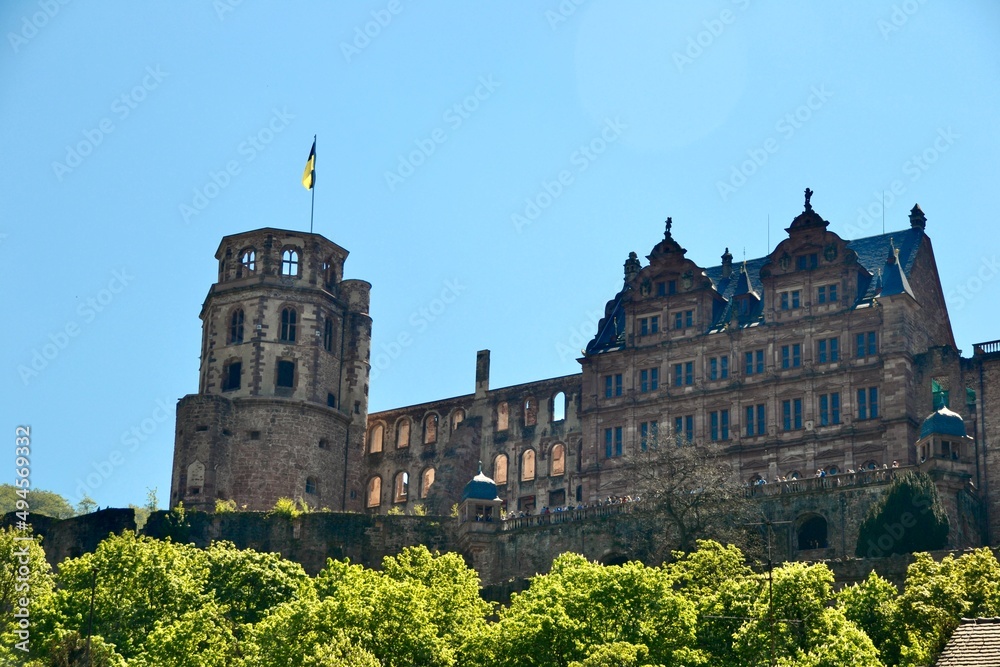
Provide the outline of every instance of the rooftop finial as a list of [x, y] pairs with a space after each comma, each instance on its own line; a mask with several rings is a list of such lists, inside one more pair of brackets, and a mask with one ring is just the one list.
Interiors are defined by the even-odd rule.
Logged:
[[893, 237], [890, 237], [890, 247], [889, 254], [887, 260], [888, 265], [894, 264], [897, 260], [898, 251], [895, 247]]
[[483, 474], [483, 467], [481, 459], [478, 463], [478, 474]]
[[811, 202], [810, 202], [813, 192], [808, 186], [805, 190], [805, 203], [804, 208], [807, 212], [812, 210]]
[[672, 217], [668, 217], [666, 220], [666, 227], [665, 236], [667, 237], [671, 236], [672, 222]]
[[911, 210], [909, 216], [910, 223], [912, 228], [916, 228], [922, 230], [926, 228], [926, 217], [919, 205], [920, 204], [915, 204]]

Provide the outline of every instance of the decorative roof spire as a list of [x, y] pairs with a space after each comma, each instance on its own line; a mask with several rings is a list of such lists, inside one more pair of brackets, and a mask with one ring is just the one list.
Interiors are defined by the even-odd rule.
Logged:
[[894, 244], [894, 239], [890, 236], [890, 248], [889, 253], [887, 259], [887, 264], [892, 265], [897, 263], [898, 259], [898, 250]]
[[665, 224], [665, 231], [664, 238], [670, 238], [672, 234], [671, 230], [672, 228], [672, 217], [667, 217]]
[[812, 211], [811, 198], [814, 192], [809, 188], [807, 187], [804, 192], [805, 196], [804, 211]]
[[911, 227], [923, 230], [926, 228], [926, 217], [919, 205], [920, 204], [915, 204], [911, 210], [909, 216]]
[[727, 246], [724, 253], [721, 258], [722, 262], [722, 278], [728, 278], [732, 272], [732, 267], [733, 257]]

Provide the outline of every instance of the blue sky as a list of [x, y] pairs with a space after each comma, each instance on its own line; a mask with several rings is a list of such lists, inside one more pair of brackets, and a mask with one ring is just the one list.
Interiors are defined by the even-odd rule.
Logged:
[[620, 283], [627, 253], [648, 254], [672, 215], [675, 236], [701, 266], [715, 265], [727, 245], [737, 259], [762, 256], [779, 241], [810, 186], [814, 208], [846, 239], [881, 233], [883, 189], [886, 231], [905, 228], [914, 202], [925, 210], [958, 345], [970, 356], [973, 343], [1000, 338], [1000, 317], [993, 303], [1000, 269], [993, 213], [1000, 139], [1000, 5], [994, 2], [886, 1], [827, 3], [767, 3], [748, 0], [688, 3], [564, 0], [513, 3], [407, 2], [68, 2], [38, 0], [0, 4], [2, 113], [0, 253], [5, 280], [4, 395], [0, 411], [9, 436], [8, 479], [13, 479], [14, 427], [32, 426], [32, 482], [76, 500], [84, 489], [102, 506], [142, 502], [149, 487], [168, 498], [176, 399], [197, 390], [201, 303], [216, 275], [215, 251], [223, 235], [265, 226], [308, 229], [310, 200], [299, 179], [314, 134], [318, 135], [315, 229], [351, 251], [344, 275], [372, 282], [373, 369], [371, 411], [472, 392], [476, 350], [491, 348], [493, 387], [578, 372], [577, 356]]

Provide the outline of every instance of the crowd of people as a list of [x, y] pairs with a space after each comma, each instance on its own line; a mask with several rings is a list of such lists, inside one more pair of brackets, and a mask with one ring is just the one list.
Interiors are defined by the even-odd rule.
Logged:
[[[883, 464], [881, 470], [875, 464], [871, 464], [867, 467], [860, 467], [856, 470], [849, 467], [845, 474], [850, 474], [870, 472], [875, 472], [880, 470], [888, 471], [891, 467], [887, 464]], [[822, 478], [844, 474], [835, 465], [829, 469], [817, 468], [815, 475], [816, 478]], [[798, 472], [785, 476], [778, 476], [772, 481], [775, 483], [792, 482], [800, 480]], [[758, 476], [747, 485], [756, 487], [768, 484], [765, 478]], [[893, 459], [891, 469], [899, 468], [899, 462]]]
[[556, 506], [554, 507], [544, 506], [536, 512], [530, 510], [526, 511], [501, 512], [501, 519], [505, 520], [521, 518], [532, 516], [537, 516], [584, 510], [591, 508], [638, 502], [642, 499], [639, 495], [633, 496], [627, 495], [618, 497], [613, 496], [609, 496], [592, 503], [578, 503], [575, 505]]

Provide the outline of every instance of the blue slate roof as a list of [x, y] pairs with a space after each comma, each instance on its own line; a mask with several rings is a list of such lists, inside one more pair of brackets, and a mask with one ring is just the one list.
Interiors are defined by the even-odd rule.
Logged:
[[496, 483], [482, 472], [482, 464], [480, 461], [478, 474], [466, 485], [463, 491], [462, 499], [487, 500], [492, 501], [499, 500], [498, 496]]
[[920, 439], [932, 434], [948, 435], [958, 437], [966, 437], [967, 433], [964, 421], [961, 416], [946, 407], [943, 406], [925, 419], [921, 427]]
[[[865, 270], [859, 274], [859, 293], [855, 305], [870, 302], [875, 296], [907, 293], [913, 296], [909, 280], [924, 231], [919, 228], [911, 228], [847, 242], [847, 247], [857, 254], [859, 263]], [[713, 322], [708, 331], [718, 330], [733, 318], [733, 295], [745, 292], [748, 286], [760, 298], [750, 315], [739, 318], [739, 326], [749, 326], [763, 321], [764, 304], [762, 296], [764, 292], [760, 274], [761, 267], [770, 262], [768, 256], [749, 260], [735, 266], [729, 276], [723, 279], [723, 265], [705, 268], [704, 272], [728, 304], [713, 314]], [[625, 344], [623, 333], [625, 329], [624, 298], [632, 289], [626, 284], [608, 305], [608, 316], [601, 320], [596, 335], [586, 347], [586, 355], [623, 348]], [[740, 284], [744, 263], [749, 284]], [[898, 263], [894, 267], [889, 260], [893, 246]]]

